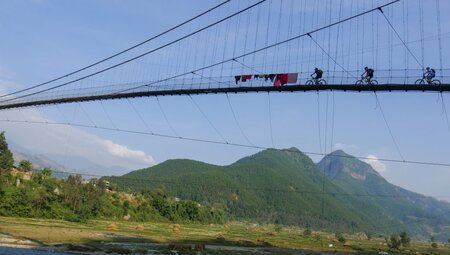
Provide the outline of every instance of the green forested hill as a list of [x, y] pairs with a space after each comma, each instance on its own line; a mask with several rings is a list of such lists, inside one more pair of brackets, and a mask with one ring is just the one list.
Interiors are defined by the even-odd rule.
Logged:
[[381, 219], [375, 215], [378, 209], [366, 203], [369, 214], [356, 209], [354, 204], [362, 204], [356, 198], [335, 195], [345, 193], [342, 189], [333, 184], [317, 167], [311, 159], [296, 149], [287, 150], [266, 150], [240, 160], [228, 166], [217, 166], [190, 160], [170, 160], [146, 169], [137, 170], [120, 177], [110, 177], [110, 181], [117, 184], [119, 189], [125, 190], [138, 191], [162, 186], [174, 196], [184, 199], [189, 199], [217, 207], [221, 207], [236, 218], [313, 227], [318, 228], [338, 229], [347, 231], [372, 230], [374, 225], [398, 223], [395, 219]]
[[[450, 212], [448, 204], [410, 192], [389, 183], [367, 164], [341, 151], [333, 152], [316, 165], [310, 158], [295, 148], [283, 150], [268, 149], [241, 159], [231, 165], [219, 166], [184, 159], [167, 161], [152, 167], [131, 172], [123, 176], [108, 178], [122, 190], [139, 191], [163, 186], [171, 194], [179, 198], [193, 200], [203, 204], [222, 208], [235, 218], [294, 225], [332, 230], [390, 233], [401, 230], [407, 230], [424, 236], [432, 233], [439, 234], [444, 230], [438, 226], [449, 226], [450, 218], [434, 218], [439, 213]], [[420, 224], [409, 224], [415, 220], [419, 220]]]
[[[378, 208], [382, 214], [388, 217], [397, 219], [403, 223], [406, 229], [412, 232], [424, 235], [429, 234], [445, 237], [449, 235], [450, 209], [450, 203], [444, 202], [409, 191], [389, 183], [368, 164], [340, 150], [330, 154], [325, 157], [317, 164], [319, 168], [323, 170], [331, 182], [349, 194], [356, 194], [367, 202]], [[385, 229], [390, 229], [388, 225]]]

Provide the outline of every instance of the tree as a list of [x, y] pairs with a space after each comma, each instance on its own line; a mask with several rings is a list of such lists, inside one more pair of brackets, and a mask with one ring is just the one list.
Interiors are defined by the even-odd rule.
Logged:
[[74, 176], [70, 175], [62, 186], [62, 191], [63, 201], [66, 206], [77, 216], [70, 220], [76, 221], [85, 220], [90, 218], [99, 216], [100, 212], [101, 212], [104, 200], [102, 199], [104, 192], [101, 188], [96, 186], [94, 182], [85, 183], [80, 175]]
[[411, 241], [410, 237], [409, 237], [407, 232], [404, 231], [400, 233], [401, 243], [403, 247], [408, 247], [410, 245], [410, 241]]
[[395, 234], [393, 234], [388, 240], [386, 237], [386, 242], [389, 248], [392, 249], [399, 249], [401, 244], [401, 239], [399, 235]]
[[450, 239], [449, 237], [448, 242], [449, 248], [450, 246]]
[[19, 168], [24, 171], [32, 171], [33, 167], [31, 162], [27, 160], [21, 160], [19, 163]]
[[434, 236], [431, 236], [430, 240], [431, 242], [431, 247], [435, 249], [438, 248], [438, 244], [434, 241], [436, 241]]
[[0, 135], [0, 169], [7, 170], [8, 170], [13, 167], [14, 160], [11, 152], [8, 147], [8, 145], [5, 138], [4, 132], [1, 132]]
[[72, 176], [71, 174], [66, 181], [64, 185], [64, 192], [63, 199], [65, 204], [73, 211], [77, 213], [80, 211], [83, 205], [83, 195], [84, 195], [82, 191], [82, 179], [80, 175]]
[[342, 243], [342, 244], [346, 242], [346, 240], [342, 233], [338, 232], [336, 232], [335, 235], [336, 239], [341, 243]]
[[41, 173], [42, 173], [43, 178], [46, 179], [50, 177], [51, 177], [52, 173], [52, 170], [51, 169], [46, 167], [47, 168], [42, 169]]

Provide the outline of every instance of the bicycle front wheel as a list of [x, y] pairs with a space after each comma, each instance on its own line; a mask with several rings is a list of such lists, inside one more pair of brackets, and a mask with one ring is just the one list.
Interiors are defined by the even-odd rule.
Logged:
[[433, 80], [432, 81], [432, 85], [441, 85], [441, 82], [439, 80], [435, 79]]
[[365, 83], [361, 80], [357, 80], [359, 81], [356, 81], [355, 85], [362, 85]]
[[305, 85], [312, 85], [315, 83], [311, 80], [307, 80], [309, 81], [306, 81]]
[[416, 85], [424, 85], [425, 83], [424, 79], [417, 79], [415, 82]]

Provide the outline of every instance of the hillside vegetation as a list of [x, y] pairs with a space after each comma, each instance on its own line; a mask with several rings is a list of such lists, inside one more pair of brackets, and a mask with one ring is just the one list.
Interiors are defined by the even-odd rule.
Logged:
[[5, 140], [4, 133], [0, 133], [0, 216], [17, 217], [27, 217], [53, 219], [62, 219], [76, 222], [91, 219], [102, 219], [140, 221], [159, 221], [220, 223], [225, 221], [224, 211], [207, 206], [201, 206], [196, 202], [185, 200], [179, 200], [169, 196], [163, 189], [144, 190], [133, 194], [116, 191], [105, 182], [95, 179], [87, 181], [78, 176], [70, 176], [66, 179], [53, 178], [51, 169], [47, 168], [35, 170], [29, 161], [22, 160], [18, 167], [14, 167], [11, 153]]
[[404, 230], [414, 233], [417, 237], [428, 238], [434, 235], [442, 239], [449, 235], [450, 217], [450, 204], [403, 189], [389, 183], [383, 178], [368, 164], [340, 151], [333, 152], [317, 164], [297, 149], [292, 148], [284, 150], [269, 149], [239, 160], [231, 165], [218, 166], [185, 159], [170, 160], [149, 168], [134, 171], [119, 177], [108, 177], [110, 181], [117, 184], [119, 190], [133, 192], [151, 188], [164, 187], [171, 195], [184, 199], [193, 200], [203, 204], [223, 208], [233, 219], [244, 219], [267, 223], [283, 224], [332, 231], [383, 233], [391, 233]]
[[64, 179], [53, 178], [51, 168], [35, 170], [30, 162], [23, 160], [16, 167], [3, 133], [0, 133], [0, 216], [17, 217], [27, 217], [81, 221], [92, 219], [103, 219], [125, 221], [191, 223], [222, 223], [232, 220], [271, 224], [296, 226], [305, 229], [326, 231], [330, 233], [340, 232], [351, 233], [363, 232], [370, 236], [377, 234], [384, 235], [405, 231], [423, 239], [447, 240], [450, 235], [450, 204], [409, 191], [389, 183], [369, 165], [342, 151], [333, 152], [316, 164], [306, 155], [295, 148], [280, 150], [272, 149], [264, 150], [226, 166], [219, 166], [186, 159], [169, 160], [152, 167], [131, 172], [122, 176], [105, 177], [100, 179], [84, 180], [79, 176], [70, 176]]

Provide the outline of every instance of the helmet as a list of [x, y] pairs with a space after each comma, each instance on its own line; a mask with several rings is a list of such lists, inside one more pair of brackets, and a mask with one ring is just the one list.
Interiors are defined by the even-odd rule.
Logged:
[[316, 71], [319, 69], [316, 67], [315, 70]]
[[367, 70], [369, 68], [367, 66], [363, 69]]
[[426, 70], [430, 70], [430, 67], [426, 67]]

